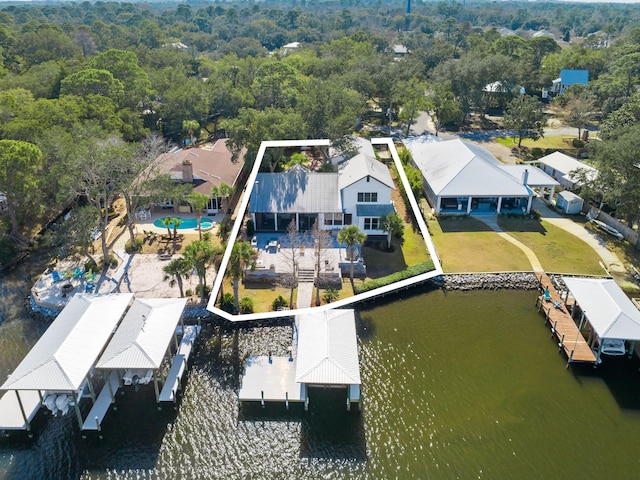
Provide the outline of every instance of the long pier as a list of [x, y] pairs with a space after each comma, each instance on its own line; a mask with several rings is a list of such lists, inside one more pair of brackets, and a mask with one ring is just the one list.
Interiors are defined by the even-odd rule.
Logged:
[[559, 349], [564, 351], [567, 358], [567, 368], [570, 363], [578, 362], [591, 363], [595, 365], [597, 361], [596, 356], [587, 343], [568, 310], [568, 306], [565, 299], [561, 298], [558, 292], [546, 273], [542, 273], [539, 280], [542, 293], [548, 288], [550, 297], [546, 298], [544, 293], [538, 296], [536, 303], [538, 310], [544, 312], [546, 322], [549, 324], [553, 336], [557, 339]]

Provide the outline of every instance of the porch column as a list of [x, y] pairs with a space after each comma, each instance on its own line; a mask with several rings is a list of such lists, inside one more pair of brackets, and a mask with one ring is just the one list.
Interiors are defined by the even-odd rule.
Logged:
[[274, 230], [277, 231], [278, 229], [278, 220], [277, 213], [274, 213]]
[[472, 206], [472, 199], [471, 195], [468, 199], [468, 201], [466, 213], [469, 214], [471, 212]]
[[299, 231], [299, 213], [297, 213], [295, 214], [296, 224], [296, 231]]
[[533, 198], [533, 196], [529, 196], [528, 199], [528, 201], [526, 213], [530, 213], [531, 209], [532, 202]]
[[553, 199], [553, 196], [555, 192], [555, 186], [551, 186], [550, 191], [550, 193], [548, 199], [549, 203], [551, 204]]
[[251, 219], [253, 223], [255, 229], [257, 230], [256, 215], [255, 213], [251, 213]]
[[496, 212], [498, 214], [502, 213], [501, 212], [502, 197], [498, 197]]
[[440, 213], [441, 205], [441, 197], [438, 196], [437, 198], [436, 205], [436, 212], [437, 214]]

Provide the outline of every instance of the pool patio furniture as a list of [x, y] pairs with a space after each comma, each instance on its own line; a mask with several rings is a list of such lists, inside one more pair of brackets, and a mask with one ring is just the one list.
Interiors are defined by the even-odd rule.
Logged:
[[75, 279], [79, 279], [83, 277], [85, 273], [84, 270], [77, 266], [73, 273], [73, 278]]
[[54, 271], [51, 272], [51, 273], [53, 280], [54, 283], [56, 283], [62, 280], [62, 278], [59, 273], [60, 272]]
[[548, 288], [548, 286], [544, 291], [543, 296], [544, 300], [551, 303], [552, 297]]

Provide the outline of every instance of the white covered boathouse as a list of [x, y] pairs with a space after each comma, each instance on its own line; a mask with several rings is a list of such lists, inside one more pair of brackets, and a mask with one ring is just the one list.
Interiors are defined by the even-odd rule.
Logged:
[[360, 405], [360, 375], [354, 309], [334, 309], [295, 316], [293, 343], [289, 357], [259, 356], [250, 356], [247, 361], [238, 397], [241, 402], [261, 402], [263, 406], [267, 402], [284, 402], [288, 409], [289, 402], [303, 402], [307, 411], [309, 403], [309, 388], [316, 387], [344, 389], [346, 406], [349, 411], [353, 403]]

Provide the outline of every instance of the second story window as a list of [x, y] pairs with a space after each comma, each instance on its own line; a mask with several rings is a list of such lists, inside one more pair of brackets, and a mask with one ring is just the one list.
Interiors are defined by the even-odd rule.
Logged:
[[358, 195], [357, 201], [362, 203], [369, 202], [375, 203], [378, 199], [377, 198], [377, 192], [359, 192]]

